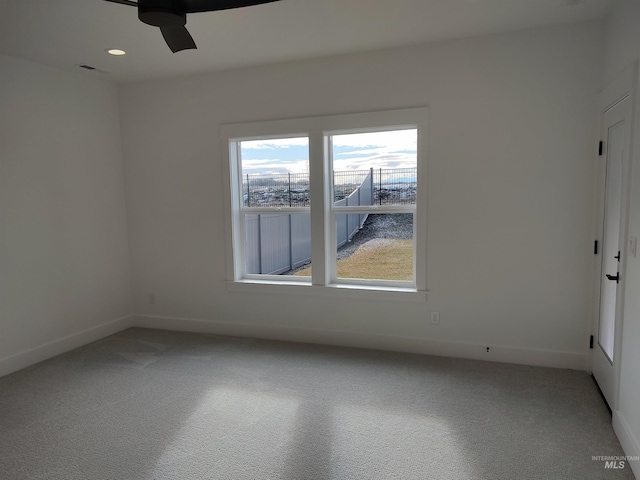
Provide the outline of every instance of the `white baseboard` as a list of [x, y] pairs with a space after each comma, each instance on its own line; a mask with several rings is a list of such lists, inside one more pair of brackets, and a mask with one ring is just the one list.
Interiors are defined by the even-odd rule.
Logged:
[[627, 459], [627, 463], [631, 468], [636, 478], [640, 478], [640, 461], [636, 459], [640, 458], [640, 444], [633, 434], [626, 421], [618, 409], [612, 413], [613, 421], [613, 428], [627, 457], [636, 457], [633, 459]]
[[[486, 349], [487, 345], [435, 340], [413, 337], [297, 327], [225, 322], [206, 320], [144, 315], [129, 315], [47, 343], [20, 353], [0, 359], [0, 377], [27, 367], [39, 362], [132, 327], [139, 327], [266, 339], [403, 352], [539, 366], [583, 370], [587, 369], [587, 353], [553, 351], [496, 346], [489, 346], [489, 353]], [[637, 443], [632, 443], [637, 452]]]
[[127, 316], [111, 321], [96, 326], [82, 331], [47, 343], [31, 349], [0, 359], [0, 377], [14, 372], [63, 353], [116, 333], [132, 326], [132, 317], [128, 314]]
[[350, 347], [365, 348], [481, 360], [539, 366], [580, 370], [588, 370], [588, 358], [586, 353], [527, 349], [489, 345], [489, 352], [487, 352], [487, 345], [424, 339], [425, 338], [355, 332], [245, 323], [238, 323], [145, 315], [132, 315], [132, 326], [147, 328], [193, 332], [288, 341]]

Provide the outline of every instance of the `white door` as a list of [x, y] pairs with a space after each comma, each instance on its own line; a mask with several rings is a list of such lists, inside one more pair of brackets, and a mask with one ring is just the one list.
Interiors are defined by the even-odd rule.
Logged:
[[627, 95], [602, 112], [602, 151], [604, 164], [602, 168], [603, 178], [603, 207], [601, 220], [602, 232], [600, 257], [601, 263], [599, 292], [600, 296], [598, 320], [594, 335], [594, 347], [592, 363], [592, 372], [601, 390], [611, 409], [616, 409], [617, 403], [620, 351], [620, 326], [624, 273], [624, 268], [626, 217], [626, 205], [628, 154], [630, 147], [629, 127], [631, 110], [631, 99]]

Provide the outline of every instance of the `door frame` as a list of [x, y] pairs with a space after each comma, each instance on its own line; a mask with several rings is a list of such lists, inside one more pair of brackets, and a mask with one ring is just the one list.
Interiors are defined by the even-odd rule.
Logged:
[[609, 407], [613, 410], [618, 409], [621, 353], [623, 329], [624, 305], [629, 227], [629, 212], [631, 188], [631, 164], [633, 145], [633, 126], [635, 115], [636, 92], [634, 88], [637, 80], [638, 66], [636, 62], [632, 67], [628, 69], [601, 92], [598, 98], [598, 113], [599, 117], [597, 139], [604, 143], [604, 151], [602, 156], [596, 152], [597, 180], [595, 238], [598, 243], [598, 249], [594, 259], [593, 306], [591, 328], [593, 339], [593, 347], [589, 352], [589, 372], [593, 374], [594, 356], [600, 347], [598, 337], [600, 314], [602, 272], [602, 251], [604, 235], [604, 216], [606, 205], [606, 183], [607, 163], [603, 160], [607, 149], [606, 138], [602, 138], [604, 126], [605, 112], [626, 98], [630, 103], [629, 126], [625, 143], [629, 148], [625, 150], [622, 163], [623, 177], [621, 196], [620, 229], [620, 258], [619, 271], [620, 281], [616, 297], [615, 331], [614, 342], [614, 355], [612, 368], [614, 389]]

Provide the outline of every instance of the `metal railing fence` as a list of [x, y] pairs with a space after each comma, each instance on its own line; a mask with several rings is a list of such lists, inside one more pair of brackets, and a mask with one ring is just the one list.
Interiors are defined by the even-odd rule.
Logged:
[[[371, 178], [371, 189], [373, 196], [373, 203], [380, 205], [404, 205], [416, 203], [417, 181], [417, 168], [392, 169], [372, 168], [368, 170], [336, 171], [333, 175], [334, 201], [337, 202], [348, 197], [355, 191], [363, 185], [365, 178]], [[243, 203], [244, 207], [257, 207], [261, 206], [272, 207], [308, 207], [310, 203], [309, 186], [309, 173], [286, 173], [284, 174], [258, 175], [245, 174], [242, 178]]]

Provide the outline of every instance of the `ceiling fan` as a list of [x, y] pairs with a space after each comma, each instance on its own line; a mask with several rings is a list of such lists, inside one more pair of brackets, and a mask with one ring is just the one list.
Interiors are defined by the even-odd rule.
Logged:
[[138, 19], [147, 24], [159, 27], [166, 42], [173, 53], [183, 50], [197, 48], [193, 39], [186, 28], [186, 14], [190, 13], [205, 12], [239, 8], [273, 2], [278, 0], [140, 0], [136, 2], [131, 0], [104, 0], [108, 2], [138, 7]]

